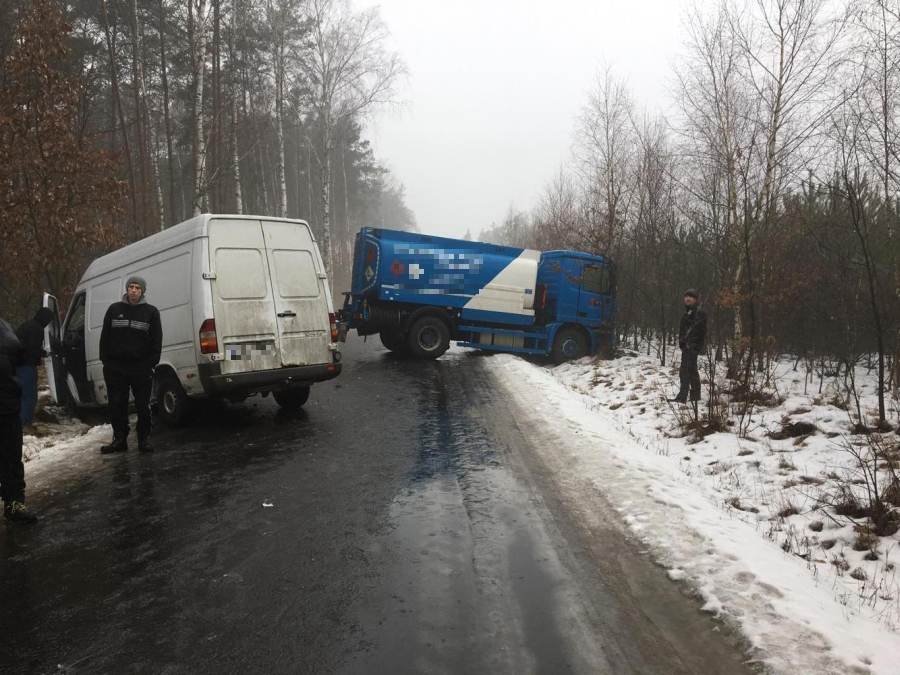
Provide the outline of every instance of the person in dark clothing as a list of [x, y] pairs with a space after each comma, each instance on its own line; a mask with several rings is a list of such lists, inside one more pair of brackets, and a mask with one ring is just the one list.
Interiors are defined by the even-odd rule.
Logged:
[[4, 503], [4, 515], [7, 520], [26, 524], [36, 522], [38, 518], [25, 507], [25, 491], [24, 468], [22, 457], [22, 429], [20, 416], [21, 392], [20, 386], [15, 376], [15, 369], [22, 357], [22, 346], [12, 327], [0, 317], [0, 496]]
[[679, 372], [680, 382], [680, 388], [676, 397], [669, 400], [673, 402], [686, 403], [689, 397], [692, 402], [700, 401], [700, 379], [698, 367], [698, 357], [703, 350], [705, 345], [707, 321], [706, 314], [698, 307], [699, 295], [695, 289], [688, 289], [684, 294], [684, 299], [685, 312], [681, 319], [679, 329], [679, 344], [682, 354]]
[[32, 424], [37, 401], [37, 367], [43, 356], [43, 341], [45, 328], [53, 320], [53, 312], [47, 308], [40, 308], [33, 318], [21, 324], [16, 332], [22, 346], [23, 354], [22, 360], [16, 371], [22, 390], [20, 415], [23, 430], [27, 430]]
[[100, 448], [103, 454], [127, 451], [129, 389], [133, 395], [138, 417], [137, 429], [138, 447], [141, 452], [152, 452], [149, 437], [151, 426], [150, 400], [154, 367], [159, 363], [162, 343], [162, 334], [159, 311], [145, 301], [146, 281], [138, 276], [132, 276], [128, 280], [122, 301], [112, 304], [106, 312], [100, 337], [100, 354], [108, 397], [108, 406], [113, 432], [113, 442]]

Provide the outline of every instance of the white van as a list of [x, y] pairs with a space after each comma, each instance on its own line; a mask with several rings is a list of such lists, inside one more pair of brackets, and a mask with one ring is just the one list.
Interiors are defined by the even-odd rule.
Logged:
[[[236, 401], [255, 393], [272, 394], [283, 407], [299, 407], [307, 401], [311, 384], [338, 376], [341, 368], [334, 309], [322, 259], [307, 222], [256, 216], [203, 214], [94, 260], [79, 281], [64, 322], [48, 326], [46, 347], [52, 355], [46, 361], [53, 400], [76, 408], [106, 405], [107, 395], [99, 354], [100, 333], [107, 308], [124, 296], [126, 278], [135, 273], [147, 280], [147, 301], [159, 308], [163, 337], [161, 359], [155, 373], [154, 389], [160, 417], [174, 426], [184, 421], [192, 398], [221, 397]], [[59, 317], [56, 299], [45, 294], [45, 304]]]

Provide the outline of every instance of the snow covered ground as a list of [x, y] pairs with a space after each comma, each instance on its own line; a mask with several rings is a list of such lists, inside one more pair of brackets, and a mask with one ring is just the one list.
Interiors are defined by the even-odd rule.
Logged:
[[63, 409], [49, 405], [49, 392], [43, 388], [39, 394], [39, 403], [33, 428], [26, 430], [23, 437], [23, 459], [26, 464], [26, 482], [38, 472], [43, 472], [57, 460], [72, 461], [76, 452], [91, 450], [95, 451], [104, 443], [110, 442], [112, 428], [108, 425], [91, 426], [67, 415]]
[[[832, 507], [843, 486], [864, 497], [858, 464], [849, 448], [864, 456], [869, 450], [867, 436], [854, 432], [840, 383], [807, 379], [789, 363], [778, 364], [771, 407], [754, 407], [744, 422], [732, 407], [732, 426], [705, 436], [684, 430], [686, 409], [664, 401], [677, 390], [677, 372], [650, 357], [632, 354], [608, 361], [584, 360], [551, 368], [505, 354], [485, 360], [513, 399], [543, 417], [545, 429], [560, 429], [559, 443], [550, 438], [543, 444], [547, 465], [577, 481], [590, 481], [599, 497], [609, 501], [675, 582], [688, 583], [704, 597], [704, 608], [741, 627], [758, 658], [777, 673], [900, 673], [900, 577], [896, 569], [898, 534], [876, 537]], [[860, 369], [856, 375], [863, 413], [872, 411], [874, 389], [871, 375]], [[888, 433], [881, 442], [889, 457], [897, 436]]]

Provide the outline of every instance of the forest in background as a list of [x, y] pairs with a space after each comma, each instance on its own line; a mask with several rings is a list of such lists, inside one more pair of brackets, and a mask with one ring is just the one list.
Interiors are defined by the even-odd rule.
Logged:
[[[685, 15], [685, 49], [672, 74], [673, 112], [667, 118], [647, 112], [612, 67], [601, 71], [580, 115], [570, 163], [561, 168], [530, 212], [511, 210], [502, 223], [482, 233], [483, 239], [544, 249], [566, 247], [608, 255], [616, 262], [619, 294], [618, 329], [623, 345], [656, 350], [663, 362], [671, 358], [671, 338], [679, 317], [681, 291], [698, 287], [709, 315], [712, 351], [745, 386], [777, 356], [789, 353], [827, 370], [847, 373], [864, 358], [879, 370], [880, 422], [886, 421], [885, 395], [900, 385], [900, 251], [898, 223], [900, 60], [900, 0], [717, 0]], [[0, 302], [13, 321], [34, 310], [41, 289], [67, 298], [88, 259], [202, 212], [241, 212], [306, 218], [316, 234], [338, 290], [347, 287], [353, 235], [363, 225], [416, 228], [399, 182], [380, 163], [362, 131], [369, 113], [395, 101], [405, 69], [376, 10], [355, 10], [347, 0], [9, 0], [0, 6], [0, 234]]]
[[610, 256], [616, 264], [618, 285], [618, 330], [622, 346], [655, 351], [664, 364], [671, 356], [685, 288], [699, 288], [710, 319], [710, 356], [728, 363], [729, 376], [747, 389], [778, 355], [791, 354], [815, 367], [852, 378], [853, 365], [864, 361], [879, 373], [879, 423], [886, 424], [885, 393], [900, 388], [900, 252], [898, 210], [900, 168], [900, 2], [888, 0], [720, 0], [685, 15], [686, 48], [672, 75], [675, 114], [665, 117], [646, 112], [611, 66], [601, 71], [579, 118], [571, 159], [549, 183], [532, 211], [510, 210], [502, 222], [481, 233], [482, 240], [539, 248], [572, 248]]
[[336, 289], [346, 288], [354, 234], [363, 224], [415, 230], [415, 216], [406, 205], [402, 186], [378, 160], [362, 129], [368, 113], [392, 102], [405, 71], [401, 58], [386, 47], [388, 33], [376, 9], [357, 11], [346, 0], [52, 0], [11, 0], [0, 4], [0, 210], [3, 246], [0, 250], [0, 294], [8, 319], [32, 313], [43, 289], [67, 298], [89, 259], [204, 212], [245, 213], [306, 219], [312, 225]]

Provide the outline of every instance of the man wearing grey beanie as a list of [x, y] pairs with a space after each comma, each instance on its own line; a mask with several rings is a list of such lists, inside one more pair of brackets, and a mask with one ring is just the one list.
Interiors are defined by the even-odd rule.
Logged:
[[101, 452], [106, 454], [126, 451], [129, 430], [128, 415], [129, 389], [133, 395], [138, 417], [137, 429], [138, 447], [141, 452], [153, 451], [149, 441], [151, 425], [150, 400], [154, 367], [159, 363], [162, 343], [162, 334], [159, 310], [146, 302], [147, 283], [142, 277], [133, 274], [126, 283], [126, 292], [120, 302], [113, 303], [106, 312], [100, 337], [100, 354], [107, 391], [110, 420], [113, 428], [113, 441], [101, 447]]

